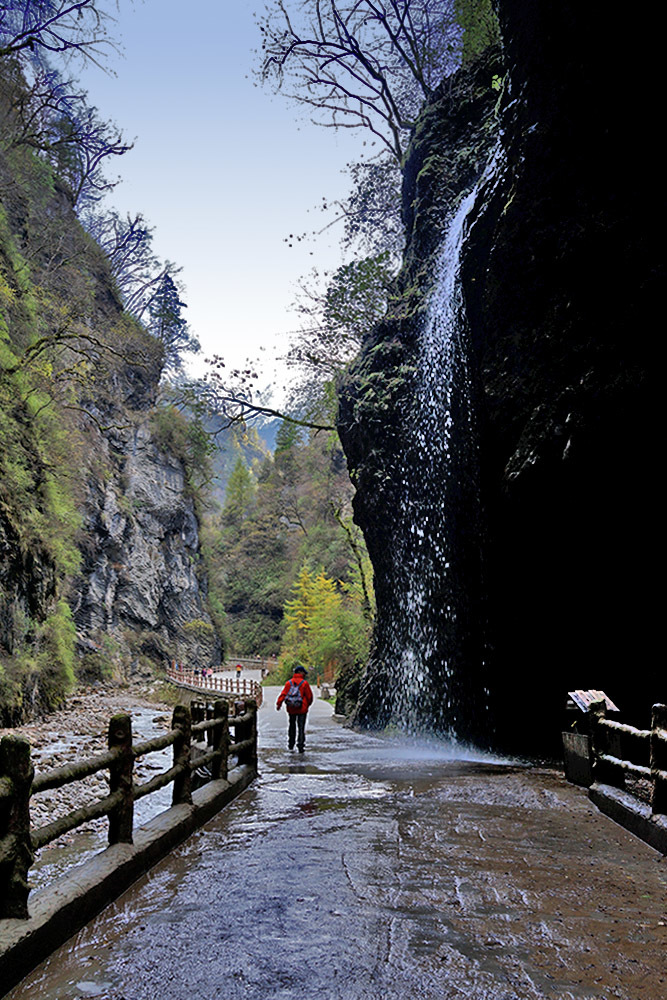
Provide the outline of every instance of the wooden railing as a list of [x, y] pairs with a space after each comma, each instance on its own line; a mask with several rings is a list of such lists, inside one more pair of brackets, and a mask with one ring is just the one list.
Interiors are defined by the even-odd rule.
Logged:
[[627, 777], [643, 778], [650, 782], [650, 805], [652, 818], [667, 815], [667, 706], [658, 703], [652, 707], [651, 730], [643, 730], [607, 718], [605, 702], [599, 701], [590, 706], [592, 767], [594, 782], [624, 790]]
[[237, 696], [243, 698], [251, 698], [255, 700], [257, 707], [261, 707], [263, 696], [262, 684], [255, 680], [239, 677], [220, 677], [213, 674], [206, 675], [186, 668], [181, 665], [171, 663], [167, 668], [167, 680], [186, 688], [204, 692], [217, 693], [227, 696]]
[[245, 669], [253, 669], [267, 672], [275, 668], [277, 664], [277, 659], [275, 656], [266, 658], [256, 657], [237, 657], [229, 655], [225, 662], [224, 669], [229, 670], [233, 670], [239, 664]]
[[[257, 706], [254, 699], [235, 704], [231, 714], [229, 700], [217, 700], [190, 708], [178, 705], [174, 710], [171, 731], [152, 739], [133, 744], [130, 715], [116, 715], [110, 721], [108, 731], [108, 751], [95, 757], [69, 764], [35, 775], [31, 762], [29, 741], [20, 736], [5, 736], [0, 742], [0, 917], [28, 918], [29, 872], [36, 851], [87, 822], [105, 816], [109, 817], [108, 844], [133, 843], [134, 802], [173, 782], [172, 805], [192, 804], [192, 771], [201, 775], [206, 767], [210, 780], [227, 779], [229, 757], [236, 757], [238, 763], [257, 769]], [[110, 794], [35, 829], [30, 825], [30, 798], [49, 789], [56, 789], [108, 769]], [[140, 785], [134, 781], [134, 764], [137, 758], [173, 746], [173, 766]], [[202, 738], [203, 748], [193, 744], [193, 736]], [[235, 739], [231, 740], [230, 727], [234, 730]]]

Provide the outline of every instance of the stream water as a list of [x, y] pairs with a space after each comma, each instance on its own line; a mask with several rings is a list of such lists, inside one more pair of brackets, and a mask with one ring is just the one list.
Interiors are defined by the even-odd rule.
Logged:
[[198, 833], [164, 860], [8, 995], [11, 1000], [190, 1000], [193, 996], [229, 1000], [407, 1000], [656, 1000], [665, 995], [666, 967], [665, 869], [660, 856], [595, 811], [582, 790], [567, 785], [555, 771], [497, 759], [448, 743], [382, 739], [344, 729], [319, 698], [310, 712], [306, 754], [286, 751], [286, 715], [273, 709], [277, 690], [268, 689], [260, 715], [260, 775], [256, 782]]

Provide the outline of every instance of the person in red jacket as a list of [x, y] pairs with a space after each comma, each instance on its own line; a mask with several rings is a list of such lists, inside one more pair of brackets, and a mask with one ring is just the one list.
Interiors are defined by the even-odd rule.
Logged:
[[297, 666], [291, 679], [287, 681], [276, 702], [276, 709], [279, 710], [284, 701], [288, 717], [288, 749], [293, 749], [296, 742], [299, 753], [303, 753], [305, 749], [305, 731], [307, 712], [313, 701], [313, 693], [306, 679], [307, 670], [301, 666]]

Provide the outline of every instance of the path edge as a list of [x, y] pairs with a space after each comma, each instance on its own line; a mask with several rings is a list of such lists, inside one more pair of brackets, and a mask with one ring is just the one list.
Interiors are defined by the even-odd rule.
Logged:
[[650, 805], [641, 802], [625, 791], [604, 783], [593, 783], [588, 792], [589, 798], [599, 810], [660, 853], [667, 855], [667, 816], [652, 815]]

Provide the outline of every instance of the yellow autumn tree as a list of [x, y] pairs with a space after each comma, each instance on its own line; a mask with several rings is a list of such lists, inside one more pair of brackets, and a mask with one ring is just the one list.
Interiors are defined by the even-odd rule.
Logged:
[[293, 587], [293, 597], [285, 604], [284, 613], [287, 625], [281, 648], [281, 663], [286, 674], [299, 663], [318, 674], [330, 668], [335, 672], [343, 666], [367, 656], [369, 625], [363, 614], [358, 593], [352, 587], [341, 587], [321, 569], [315, 571], [306, 563], [302, 568]]

